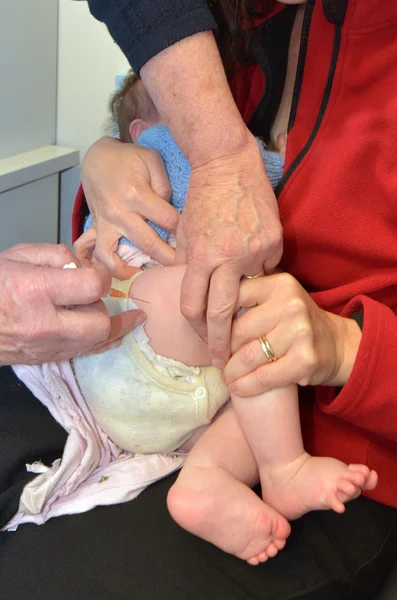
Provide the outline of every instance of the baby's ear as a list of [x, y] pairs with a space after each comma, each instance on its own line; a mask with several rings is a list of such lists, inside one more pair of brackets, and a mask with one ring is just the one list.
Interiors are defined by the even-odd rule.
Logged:
[[142, 119], [134, 119], [131, 123], [129, 127], [129, 132], [133, 143], [136, 143], [141, 133], [153, 125], [154, 124], [150, 122]]

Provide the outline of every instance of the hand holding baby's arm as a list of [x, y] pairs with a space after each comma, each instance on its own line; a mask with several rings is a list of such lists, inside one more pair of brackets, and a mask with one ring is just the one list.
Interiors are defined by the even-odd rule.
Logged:
[[82, 184], [93, 219], [94, 231], [83, 239], [83, 243], [76, 246], [76, 253], [83, 258], [87, 252], [87, 240], [95, 244], [95, 257], [109, 268], [112, 274], [121, 279], [127, 278], [131, 274], [129, 269], [117, 255], [118, 240], [124, 236], [131, 240], [142, 250], [163, 264], [173, 264], [175, 252], [166, 242], [162, 241], [156, 233], [145, 221], [150, 220], [171, 232], [176, 232], [180, 216], [176, 209], [169, 204], [171, 189], [161, 156], [156, 151], [133, 144], [123, 144], [113, 138], [105, 137], [94, 144], [89, 150], [83, 163]]

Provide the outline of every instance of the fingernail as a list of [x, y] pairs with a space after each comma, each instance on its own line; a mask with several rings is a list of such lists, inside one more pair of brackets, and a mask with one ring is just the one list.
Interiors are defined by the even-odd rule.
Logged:
[[147, 318], [145, 313], [139, 313], [141, 314], [137, 315], [135, 323], [137, 327], [138, 326], [141, 325], [145, 323]]
[[229, 384], [229, 389], [230, 393], [236, 393], [236, 385], [232, 383]]
[[218, 358], [214, 358], [213, 360], [212, 358], [212, 365], [222, 370], [225, 368], [226, 364], [226, 362], [222, 359]]
[[224, 385], [228, 385], [227, 384], [226, 378], [224, 373], [221, 369], [220, 376], [220, 377]]

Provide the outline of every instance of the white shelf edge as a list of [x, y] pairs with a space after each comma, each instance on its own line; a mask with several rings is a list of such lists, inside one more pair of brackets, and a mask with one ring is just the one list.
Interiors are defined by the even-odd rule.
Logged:
[[79, 164], [79, 151], [77, 150], [56, 145], [50, 145], [0, 160], [0, 193], [18, 187], [76, 166]]

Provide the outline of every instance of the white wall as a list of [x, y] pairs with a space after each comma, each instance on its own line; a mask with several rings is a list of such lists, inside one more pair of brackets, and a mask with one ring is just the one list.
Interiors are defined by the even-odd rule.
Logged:
[[0, 159], [38, 148], [55, 142], [56, 99], [57, 13], [57, 6], [54, 0], [0, 0]]
[[107, 104], [113, 89], [116, 74], [128, 71], [128, 63], [118, 47], [113, 42], [105, 26], [97, 21], [90, 15], [87, 3], [68, 0], [59, 0], [59, 29], [57, 143], [64, 146], [69, 146], [80, 150], [82, 159], [89, 146], [104, 133], [104, 128], [108, 115]]

